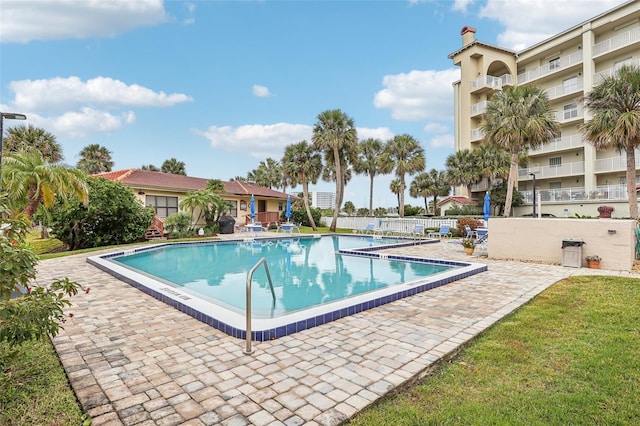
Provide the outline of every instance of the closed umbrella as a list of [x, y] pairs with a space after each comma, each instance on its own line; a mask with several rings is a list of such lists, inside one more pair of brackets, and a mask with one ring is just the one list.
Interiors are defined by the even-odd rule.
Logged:
[[287, 198], [287, 200], [285, 212], [285, 216], [287, 219], [287, 221], [289, 221], [291, 216], [291, 199], [289, 195]]
[[489, 191], [485, 193], [483, 209], [484, 219], [487, 222], [490, 216], [490, 202], [491, 200]]
[[252, 193], [250, 200], [250, 217], [252, 221], [252, 223], [255, 219], [256, 215], [255, 202], [254, 196]]

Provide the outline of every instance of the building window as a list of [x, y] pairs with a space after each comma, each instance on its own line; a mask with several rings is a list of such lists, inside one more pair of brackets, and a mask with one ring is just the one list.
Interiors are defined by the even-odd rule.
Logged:
[[633, 58], [629, 57], [623, 60], [617, 61], [614, 63], [613, 70], [615, 72], [619, 70], [623, 65], [632, 65], [632, 59]]
[[557, 69], [560, 68], [560, 59], [561, 58], [557, 57], [552, 59], [548, 61], [548, 67], [549, 71], [552, 71]]
[[238, 202], [235, 200], [225, 200], [226, 203], [228, 207], [228, 214], [233, 217], [238, 217]]
[[549, 159], [549, 163], [550, 167], [558, 167], [562, 165], [562, 158], [560, 157], [553, 157]]
[[578, 81], [577, 77], [571, 77], [573, 78], [565, 79], [563, 82], [563, 93], [570, 93], [578, 90]]
[[283, 202], [279, 202], [278, 205], [278, 211], [281, 212], [282, 212], [284, 208], [283, 207]]
[[578, 115], [578, 108], [576, 103], [572, 103], [570, 104], [564, 105], [563, 110], [564, 115], [563, 115], [565, 120], [570, 120], [568, 119], [576, 118]]
[[154, 206], [156, 215], [161, 218], [165, 218], [174, 213], [178, 213], [178, 197], [157, 196], [153, 196], [147, 195], [145, 204], [148, 206]]

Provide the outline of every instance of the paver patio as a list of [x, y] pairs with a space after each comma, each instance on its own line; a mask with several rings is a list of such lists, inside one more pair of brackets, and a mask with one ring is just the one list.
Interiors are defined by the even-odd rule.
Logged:
[[[91, 293], [73, 298], [73, 316], [53, 342], [83, 409], [93, 418], [93, 425], [338, 425], [391, 391], [423, 376], [434, 363], [453, 354], [464, 344], [559, 280], [572, 275], [597, 274], [632, 275], [625, 272], [569, 268], [552, 265], [502, 261], [473, 257], [474, 261], [488, 264], [489, 271], [411, 297], [272, 341], [255, 342], [253, 355], [244, 355], [244, 340], [233, 338], [182, 313], [86, 263], [87, 253], [62, 258], [41, 261], [38, 265], [38, 281], [44, 284], [54, 279], [67, 276], [91, 288]], [[443, 243], [386, 250], [390, 253], [470, 260], [462, 251], [444, 250]]]

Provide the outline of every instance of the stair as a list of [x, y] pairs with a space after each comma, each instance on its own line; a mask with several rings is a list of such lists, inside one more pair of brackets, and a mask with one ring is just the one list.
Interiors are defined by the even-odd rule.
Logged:
[[146, 231], [144, 238], [147, 240], [158, 239], [162, 239], [165, 237], [164, 236], [156, 227], [152, 226]]

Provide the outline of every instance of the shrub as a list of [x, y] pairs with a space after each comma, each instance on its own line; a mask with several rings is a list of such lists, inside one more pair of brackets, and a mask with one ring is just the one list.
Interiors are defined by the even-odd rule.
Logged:
[[484, 222], [480, 220], [468, 217], [457, 218], [457, 230], [460, 235], [466, 235], [465, 225], [468, 225], [471, 229], [475, 231], [478, 227], [482, 227], [484, 224]]
[[[303, 207], [299, 209], [292, 209], [291, 221], [295, 223], [302, 223], [303, 226], [311, 226], [306, 211]], [[311, 214], [317, 227], [321, 225], [322, 209], [317, 208], [310, 208]]]
[[166, 232], [173, 234], [178, 233], [184, 233], [188, 231], [191, 225], [191, 216], [184, 212], [177, 212], [170, 215], [166, 218], [164, 223]]

